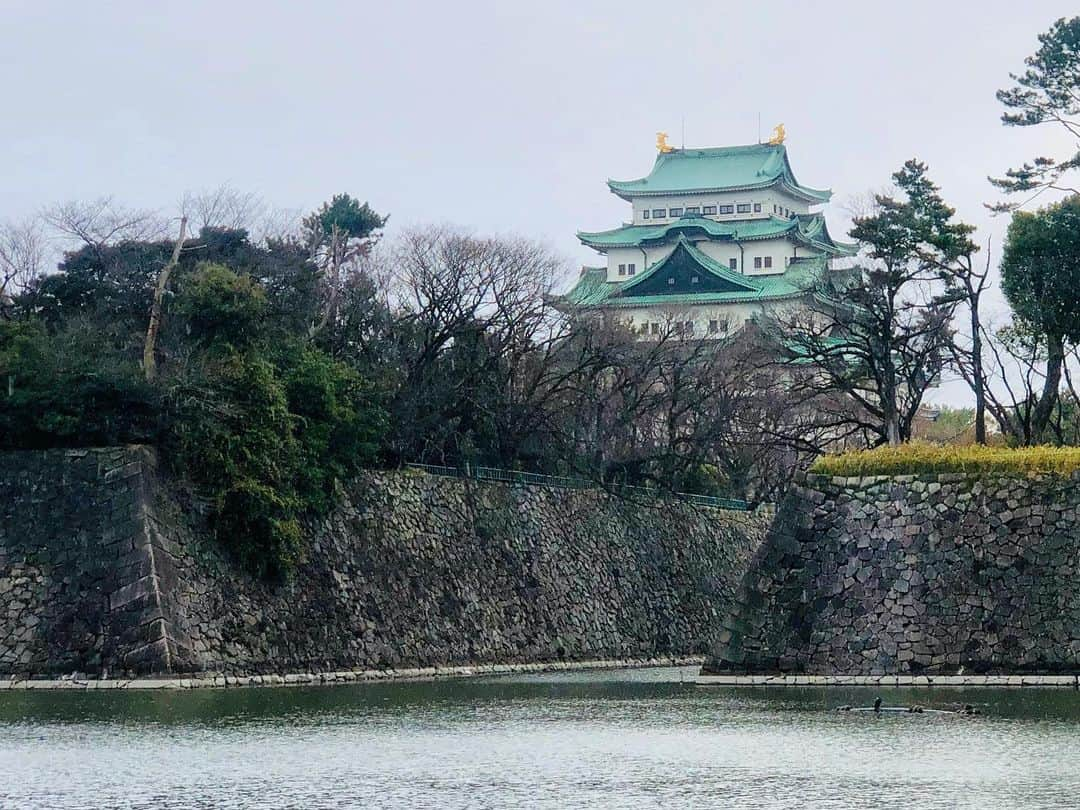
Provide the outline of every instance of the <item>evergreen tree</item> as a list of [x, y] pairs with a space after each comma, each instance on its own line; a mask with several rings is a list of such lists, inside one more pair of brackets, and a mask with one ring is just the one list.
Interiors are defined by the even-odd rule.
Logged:
[[[1080, 142], [1080, 57], [1080, 16], [1069, 19], [1061, 18], [1039, 37], [1040, 48], [1025, 60], [1028, 69], [1022, 74], [1009, 74], [1015, 83], [1014, 87], [998, 91], [997, 97], [1009, 110], [1001, 116], [1004, 125], [1025, 127], [1051, 123], [1060, 125]], [[990, 178], [991, 183], [1008, 194], [1035, 192], [1045, 189], [1065, 190], [1077, 193], [1062, 180], [1070, 172], [1080, 168], [1080, 147], [1075, 154], [1063, 160], [1040, 156], [1016, 169], [1009, 169], [1004, 178]], [[1019, 203], [1002, 203], [990, 207], [1000, 211], [1014, 210]]]
[[1045, 337], [1047, 354], [1044, 384], [1032, 417], [1034, 437], [1038, 437], [1044, 433], [1057, 403], [1065, 359], [1066, 342], [1075, 343], [1080, 340], [1080, 309], [1077, 305], [1077, 292], [1080, 288], [1080, 194], [1034, 212], [1016, 212], [1009, 227], [1001, 265], [1003, 291], [1018, 318], [1030, 326], [1033, 331]]

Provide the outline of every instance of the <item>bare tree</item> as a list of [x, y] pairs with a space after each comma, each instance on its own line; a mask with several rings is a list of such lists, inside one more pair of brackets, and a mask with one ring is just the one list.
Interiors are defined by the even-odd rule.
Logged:
[[252, 229], [252, 237], [256, 244], [265, 244], [269, 242], [276, 242], [299, 239], [303, 217], [302, 210], [295, 208], [266, 207]]
[[997, 329], [984, 328], [984, 345], [986, 352], [988, 409], [1003, 433], [1020, 445], [1030, 445], [1051, 439], [1063, 444], [1073, 444], [1080, 440], [1080, 414], [1077, 409], [1080, 399], [1075, 384], [1075, 378], [1080, 368], [1080, 349], [1075, 345], [1065, 345], [1062, 373], [1066, 390], [1058, 397], [1047, 421], [1043, 427], [1037, 412], [1043, 398], [1047, 375], [1047, 362], [1051, 349], [1046, 335], [1018, 318], [1010, 323]]
[[156, 211], [144, 209], [130, 209], [115, 203], [112, 197], [105, 196], [89, 202], [69, 202], [55, 205], [44, 210], [41, 217], [52, 229], [62, 237], [96, 248], [124, 241], [152, 241], [164, 238], [167, 226]]
[[574, 375], [575, 385], [565, 407], [565, 426], [555, 436], [560, 455], [577, 461], [576, 472], [608, 484], [631, 483], [666, 490], [712, 490], [759, 501], [777, 496], [797, 469], [803, 468], [826, 447], [844, 439], [851, 419], [838, 417], [836, 406], [844, 403], [814, 387], [800, 385], [805, 372], [779, 357], [776, 346], [753, 324], [719, 340], [693, 335], [691, 312], [671, 308], [656, 321], [658, 329], [644, 336], [611, 319], [596, 320], [573, 336], [573, 343], [587, 342], [592, 362], [579, 364]]
[[0, 223], [0, 305], [25, 289], [43, 273], [44, 269], [46, 250], [45, 240], [40, 221], [32, 218], [18, 223], [12, 222]]
[[254, 192], [242, 192], [226, 184], [213, 189], [197, 192], [186, 192], [182, 198], [180, 205], [182, 214], [188, 218], [194, 234], [205, 228], [217, 228], [253, 231], [264, 222], [268, 212], [267, 205]]
[[[500, 441], [520, 444], [531, 432], [525, 424], [539, 417], [535, 409], [522, 404], [539, 391], [549, 398], [559, 376], [555, 368], [559, 338], [565, 334], [566, 323], [550, 304], [550, 293], [563, 268], [561, 259], [543, 245], [517, 238], [478, 238], [446, 227], [406, 232], [383, 257], [388, 266], [389, 303], [395, 314], [396, 330], [402, 343], [402, 395], [399, 407], [413, 415], [405, 420], [412, 438], [401, 437], [401, 453], [420, 435], [446, 435], [452, 424], [462, 435], [501, 423]], [[435, 440], [436, 453], [443, 442]], [[426, 452], [414, 446], [413, 452]]]

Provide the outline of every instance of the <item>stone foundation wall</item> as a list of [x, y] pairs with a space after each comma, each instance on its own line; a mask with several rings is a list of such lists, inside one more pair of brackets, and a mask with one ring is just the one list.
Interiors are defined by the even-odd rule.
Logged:
[[309, 528], [309, 556], [288, 584], [272, 586], [240, 574], [221, 554], [193, 510], [158, 476], [153, 455], [143, 448], [0, 453], [0, 673], [39, 676], [84, 672], [93, 675], [214, 672], [245, 674], [652, 657], [703, 653], [715, 642], [735, 589], [767, 527], [768, 517], [669, 502], [655, 508], [623, 501], [598, 492], [486, 484], [405, 473], [369, 473], [349, 486], [346, 499], [330, 518]]
[[944, 474], [924, 476], [845, 478], [807, 475], [781, 506], [777, 520], [749, 569], [706, 672], [845, 674], [1077, 673], [1080, 665], [1080, 477], [987, 477]]

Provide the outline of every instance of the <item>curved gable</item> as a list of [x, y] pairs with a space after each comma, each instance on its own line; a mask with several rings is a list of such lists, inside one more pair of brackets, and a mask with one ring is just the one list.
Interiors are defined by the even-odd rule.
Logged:
[[704, 293], [756, 293], [759, 288], [752, 280], [726, 269], [681, 238], [674, 250], [667, 257], [656, 263], [637, 279], [624, 285], [618, 294], [624, 298], [646, 296], [686, 295]]

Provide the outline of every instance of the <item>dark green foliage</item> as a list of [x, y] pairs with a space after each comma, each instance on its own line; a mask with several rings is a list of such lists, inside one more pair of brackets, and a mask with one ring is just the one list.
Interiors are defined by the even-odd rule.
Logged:
[[1017, 315], [1046, 335], [1063, 337], [1072, 342], [1080, 341], [1080, 308], [1076, 305], [1080, 282], [1080, 196], [1073, 196], [1066, 200], [1031, 213], [1017, 212], [1009, 226], [1001, 264], [1003, 292]]
[[218, 537], [245, 567], [265, 576], [281, 577], [302, 557], [302, 517], [325, 514], [333, 504], [337, 482], [374, 461], [384, 418], [368, 387], [355, 372], [299, 339], [273, 340], [265, 319], [266, 299], [262, 289], [250, 279], [219, 265], [201, 265], [178, 297], [175, 308], [203, 353], [188, 374], [178, 379], [172, 397], [176, 410], [169, 437], [175, 464], [212, 503]]
[[63, 324], [56, 332], [49, 332], [39, 320], [0, 322], [0, 448], [36, 448], [77, 445], [103, 445], [152, 441], [157, 431], [158, 393], [147, 385], [121, 330], [77, 317]]
[[322, 516], [334, 505], [337, 482], [374, 462], [385, 417], [366, 386], [354, 372], [299, 342], [279, 352], [276, 364], [252, 353], [232, 353], [203, 367], [199, 376], [178, 386], [175, 395], [178, 411], [170, 436], [175, 464], [212, 503], [218, 537], [245, 567], [266, 576], [281, 577], [302, 557], [300, 522], [306, 516]]
[[[157, 274], [169, 260], [174, 243], [166, 240], [157, 242], [123, 242], [116, 245], [87, 246], [67, 254], [55, 274], [44, 276], [21, 301], [23, 309], [34, 312], [52, 327], [71, 317], [83, 316], [136, 331], [145, 331]], [[182, 289], [185, 279], [199, 264], [219, 264], [253, 279], [264, 290], [269, 315], [280, 330], [300, 333], [315, 316], [318, 307], [315, 292], [319, 270], [309, 259], [307, 250], [295, 241], [273, 240], [262, 246], [252, 245], [245, 230], [203, 228], [197, 237], [187, 240], [171, 285], [172, 290]], [[164, 348], [166, 355], [171, 347], [167, 344]]]
[[[1069, 19], [1063, 18], [1056, 21], [1047, 32], [1039, 36], [1040, 47], [1036, 53], [1026, 59], [1027, 70], [1022, 74], [1009, 74], [1016, 84], [1012, 88], [998, 91], [997, 98], [1009, 110], [1001, 116], [1006, 126], [1035, 126], [1047, 123], [1062, 125], [1073, 137], [1078, 133], [1075, 117], [1080, 113], [1080, 16]], [[1006, 193], [1022, 193], [1048, 188], [1061, 188], [1060, 180], [1066, 173], [1080, 168], [1080, 150], [1062, 161], [1040, 155], [1017, 169], [1009, 169], [1004, 178], [990, 178], [991, 183]], [[991, 207], [995, 210], [1004, 211], [1015, 209], [1017, 204], [1000, 204]]]
[[178, 386], [174, 394], [177, 410], [169, 438], [171, 462], [211, 501], [218, 537], [246, 568], [264, 575], [281, 575], [300, 558], [298, 519], [304, 505], [293, 484], [297, 450], [284, 389], [273, 365], [262, 359], [235, 354], [201, 368], [199, 376]]
[[154, 242], [126, 242], [113, 246], [87, 246], [67, 254], [59, 267], [60, 272], [44, 276], [26, 297], [28, 307], [33, 307], [50, 326], [56, 326], [66, 319], [81, 316], [91, 316], [103, 323], [122, 325], [130, 329], [145, 329], [157, 274], [169, 261], [173, 245], [167, 241]]
[[186, 322], [188, 336], [202, 348], [213, 346], [243, 349], [252, 345], [265, 331], [268, 306], [265, 291], [248, 275], [239, 275], [221, 264], [201, 263], [185, 282], [172, 310]]
[[378, 215], [366, 202], [362, 204], [349, 194], [335, 194], [329, 203], [324, 203], [318, 211], [308, 216], [304, 221], [305, 229], [310, 233], [331, 234], [336, 230], [349, 239], [365, 239], [375, 231], [384, 227], [389, 218]]
[[386, 420], [373, 389], [352, 369], [303, 344], [295, 344], [281, 357], [282, 373], [289, 410], [294, 417], [293, 428], [300, 452], [297, 470], [298, 486], [308, 504], [321, 513], [332, 506], [335, 482], [351, 475], [359, 468], [371, 465], [377, 457]]
[[1059, 390], [1065, 363], [1066, 343], [1076, 344], [1080, 339], [1080, 308], [1076, 306], [1077, 292], [1080, 288], [1080, 194], [1032, 213], [1018, 211], [1010, 224], [1001, 262], [1002, 288], [1019, 321], [1034, 334], [1035, 342], [1046, 341], [1046, 369], [1043, 387], [1031, 412], [1030, 429], [1023, 434], [1026, 441], [1036, 441], [1044, 438], [1059, 400]]
[[[155, 278], [174, 248], [169, 241], [88, 246], [66, 255], [58, 273], [48, 276], [11, 308], [16, 319], [0, 323], [0, 447], [76, 446], [151, 442], [163, 447], [163, 459], [208, 502], [218, 538], [244, 567], [263, 576], [283, 577], [303, 555], [302, 521], [332, 508], [339, 480], [376, 461], [385, 416], [370, 385], [355, 370], [336, 361], [306, 338], [308, 326], [318, 312], [318, 269], [298, 242], [285, 240], [254, 246], [244, 230], [206, 228], [186, 243], [168, 292], [159, 350], [163, 366], [156, 385], [146, 384], [139, 362]], [[371, 210], [338, 204], [353, 226]]]

